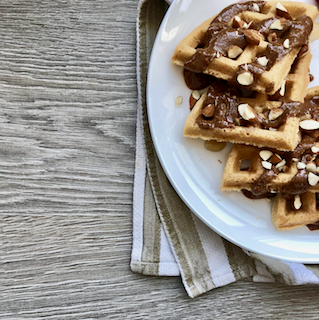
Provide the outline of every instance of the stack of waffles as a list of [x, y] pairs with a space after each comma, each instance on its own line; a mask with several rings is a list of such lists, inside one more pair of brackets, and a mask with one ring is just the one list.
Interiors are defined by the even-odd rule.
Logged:
[[272, 220], [277, 229], [288, 229], [293, 227], [307, 225], [316, 228], [319, 218], [319, 87], [306, 90], [310, 81], [309, 70], [311, 55], [309, 48], [309, 37], [318, 13], [317, 7], [302, 3], [278, 1], [250, 1], [232, 5], [224, 9], [219, 15], [206, 21], [198, 27], [176, 47], [172, 60], [174, 64], [181, 66], [190, 74], [197, 77], [202, 74], [210, 75], [210, 85], [201, 96], [195, 97], [197, 101], [186, 121], [184, 135], [190, 138], [198, 138], [206, 140], [227, 141], [235, 143], [226, 162], [222, 183], [222, 191], [243, 191], [245, 195], [255, 199], [266, 197], [275, 197], [272, 207]]

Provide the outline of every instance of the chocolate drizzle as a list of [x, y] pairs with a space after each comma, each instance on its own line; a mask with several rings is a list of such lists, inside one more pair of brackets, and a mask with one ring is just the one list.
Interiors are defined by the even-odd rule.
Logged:
[[210, 104], [216, 107], [215, 108], [213, 116], [208, 118], [203, 115], [201, 115], [197, 118], [196, 122], [200, 127], [204, 129], [223, 128], [231, 128], [235, 127], [235, 119], [239, 118], [238, 107], [239, 102], [234, 96], [239, 93], [236, 89], [232, 88], [224, 81], [219, 80], [212, 85], [208, 88], [207, 95], [203, 105], [203, 109]]

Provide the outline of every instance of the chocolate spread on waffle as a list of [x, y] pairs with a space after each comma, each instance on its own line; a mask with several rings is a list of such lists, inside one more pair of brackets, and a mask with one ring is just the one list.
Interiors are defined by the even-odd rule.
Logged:
[[[202, 129], [225, 128], [232, 128], [238, 125], [259, 127], [266, 129], [272, 128], [277, 129], [285, 123], [289, 117], [300, 117], [307, 114], [312, 119], [319, 120], [319, 110], [318, 106], [319, 102], [319, 97], [314, 97], [310, 100], [305, 101], [304, 103], [292, 101], [283, 101], [280, 109], [284, 111], [280, 116], [273, 120], [269, 119], [270, 110], [265, 110], [261, 113], [257, 114], [257, 118], [250, 121], [243, 120], [240, 116], [238, 111], [238, 107], [240, 103], [237, 97], [243, 94], [237, 89], [230, 86], [226, 81], [220, 80], [216, 80], [208, 89], [206, 98], [203, 104], [203, 111], [208, 105], [213, 106], [214, 111], [210, 117], [206, 117], [203, 113], [197, 118], [196, 122]], [[308, 132], [309, 135], [313, 135], [313, 132]]]
[[[269, 183], [277, 177], [280, 172], [274, 165], [270, 170], [265, 170], [261, 176], [253, 183], [252, 183], [250, 192], [244, 191], [244, 195], [250, 198], [256, 199], [265, 198], [269, 198], [271, 192], [279, 194], [288, 199], [292, 199], [294, 195], [305, 193], [310, 187], [308, 180], [308, 172], [304, 169], [299, 169], [297, 174], [290, 180], [290, 182], [274, 190], [270, 190]], [[318, 135], [313, 131], [303, 131], [303, 138], [294, 151], [290, 152], [282, 152], [271, 150], [280, 155], [282, 159], [285, 159], [288, 167], [291, 165], [292, 161], [301, 162], [306, 164], [310, 161], [313, 161], [316, 157], [311, 149], [319, 139]], [[295, 107], [293, 112], [296, 116], [307, 115], [312, 119], [319, 120], [319, 96], [316, 96], [299, 104], [299, 111]]]
[[[258, 23], [250, 25], [250, 29], [258, 31], [266, 40], [272, 35], [271, 43], [269, 42], [265, 50], [257, 55], [255, 59], [252, 63], [241, 65], [231, 82], [236, 83], [237, 76], [244, 71], [249, 71], [253, 76], [255, 82], [263, 72], [267, 71], [277, 62], [287, 55], [293, 49], [297, 47], [307, 47], [309, 36], [313, 27], [313, 23], [311, 18], [304, 15], [294, 20], [290, 20], [282, 17], [274, 17], [263, 20]], [[189, 60], [184, 63], [184, 68], [200, 74], [205, 71], [212, 60], [221, 56], [227, 56], [227, 50], [232, 46], [236, 46], [244, 50], [248, 43], [243, 28], [235, 28], [229, 25], [232, 18], [238, 14], [245, 11], [256, 11], [256, 4], [261, 12], [266, 2], [263, 1], [250, 1], [243, 3], [236, 3], [224, 9], [211, 23], [207, 31], [204, 39], [197, 48], [196, 52]], [[273, 29], [269, 27], [279, 18], [282, 26], [282, 30]], [[267, 57], [267, 63], [264, 67], [256, 60], [261, 57]], [[273, 85], [270, 84], [266, 89], [268, 93], [273, 90]], [[284, 43], [288, 41], [288, 45], [284, 45]]]
[[206, 69], [208, 65], [217, 55], [217, 54], [225, 56], [228, 48], [233, 45], [236, 45], [244, 50], [247, 44], [243, 30], [237, 28], [233, 28], [228, 25], [229, 21], [236, 15], [245, 11], [254, 11], [254, 3], [258, 5], [260, 12], [265, 4], [264, 0], [259, 2], [251, 1], [244, 3], [237, 3], [229, 6], [222, 11], [211, 23], [206, 33], [205, 39], [198, 47], [196, 52], [184, 65], [185, 68], [195, 72], [202, 73]]
[[197, 73], [194, 72], [186, 69], [183, 70], [183, 75], [185, 83], [189, 89], [194, 90], [200, 90], [205, 88], [212, 84], [216, 79], [216, 78], [207, 74]]

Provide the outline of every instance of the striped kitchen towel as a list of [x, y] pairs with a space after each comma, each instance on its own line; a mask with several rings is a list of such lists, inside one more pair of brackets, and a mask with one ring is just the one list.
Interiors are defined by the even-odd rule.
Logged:
[[186, 290], [190, 297], [195, 297], [212, 289], [243, 279], [259, 282], [271, 282], [278, 281], [291, 285], [305, 284], [310, 283], [319, 285], [319, 266], [284, 262], [245, 251], [224, 239], [214, 232], [199, 220], [186, 206], [178, 196], [168, 180], [158, 160], [152, 141], [147, 118], [146, 81], [150, 53], [158, 28], [168, 6], [164, 0], [142, 0], [139, 4], [137, 27], [137, 68], [138, 90], [136, 152], [136, 163], [134, 183], [133, 216], [133, 244], [131, 260], [131, 269], [135, 272], [147, 275], [168, 276], [181, 276]]

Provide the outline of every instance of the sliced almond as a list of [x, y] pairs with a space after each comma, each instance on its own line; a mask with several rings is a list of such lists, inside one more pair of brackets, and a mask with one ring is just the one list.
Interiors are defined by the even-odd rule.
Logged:
[[209, 104], [203, 109], [202, 114], [206, 117], [211, 117], [215, 114], [214, 113], [215, 108], [213, 104]]
[[276, 7], [276, 9], [278, 9], [282, 11], [288, 12], [286, 8], [279, 2], [277, 2]]
[[227, 54], [230, 59], [235, 59], [240, 55], [242, 54], [243, 50], [243, 49], [238, 46], [234, 45], [230, 47], [229, 47], [227, 51]]
[[298, 162], [297, 164], [297, 168], [300, 170], [305, 169], [306, 168], [306, 164], [302, 162]]
[[301, 208], [302, 204], [301, 200], [300, 195], [295, 195], [294, 198], [293, 205], [295, 209], [295, 210], [299, 210]]
[[283, 43], [284, 48], [289, 49], [289, 39], [286, 39]]
[[271, 163], [266, 161], [262, 161], [262, 165], [265, 169], [270, 170], [272, 168], [272, 164]]
[[[247, 29], [251, 28], [253, 25], [253, 21], [250, 21], [247, 25]], [[244, 29], [245, 29], [245, 28], [244, 27]]]
[[247, 24], [245, 21], [242, 27], [242, 29], [248, 29], [251, 23]]
[[276, 6], [276, 13], [277, 15], [285, 18], [290, 20], [292, 19], [291, 15], [290, 15], [285, 7], [279, 2], [278, 2]]
[[309, 172], [308, 177], [308, 182], [310, 186], [315, 186], [319, 181], [319, 176], [318, 176], [311, 172]]
[[249, 44], [254, 45], [258, 45], [260, 43], [261, 39], [261, 34], [256, 30], [248, 29], [250, 30], [245, 30], [244, 33], [246, 39]]
[[304, 120], [299, 123], [299, 125], [302, 129], [307, 130], [315, 130], [319, 129], [319, 122], [315, 120], [311, 119], [309, 120]]
[[269, 120], [272, 121], [276, 119], [282, 115], [284, 111], [282, 109], [276, 108], [274, 109], [272, 109], [269, 114]]
[[276, 165], [276, 168], [279, 169], [284, 167], [286, 163], [286, 160], [284, 159]]
[[313, 146], [312, 145], [311, 151], [314, 153], [319, 153], [319, 147]]
[[269, 61], [267, 57], [266, 56], [262, 56], [262, 57], [257, 58], [257, 61], [260, 65], [265, 66], [267, 65]]
[[299, 159], [297, 158], [292, 158], [292, 161], [297, 163], [298, 161], [299, 163]]
[[201, 99], [200, 98], [200, 94], [198, 90], [194, 90], [192, 93], [193, 98], [197, 100]]
[[282, 158], [277, 154], [273, 154], [269, 160], [269, 162], [271, 162], [273, 164], [277, 164], [281, 162], [282, 162]]
[[309, 173], [310, 172], [316, 173], [317, 166], [316, 165], [314, 162], [308, 162], [306, 165], [306, 169]]
[[270, 26], [269, 28], [272, 30], [279, 30], [279, 31], [283, 30], [282, 22], [278, 19], [276, 19]]
[[244, 86], [248, 86], [252, 84], [253, 84], [254, 80], [253, 76], [249, 71], [245, 71], [243, 72], [238, 74], [237, 78], [237, 82], [241, 85]]
[[220, 142], [213, 140], [207, 140], [209, 141], [205, 141], [205, 148], [210, 151], [217, 152], [223, 150], [226, 145], [226, 142]]
[[265, 161], [271, 158], [273, 154], [270, 150], [263, 150], [259, 152], [259, 157], [260, 155], [261, 159]]
[[247, 104], [240, 104], [238, 107], [238, 111], [242, 118], [245, 120], [249, 121], [253, 120], [257, 120], [258, 117], [257, 114], [253, 108]]
[[285, 95], [286, 85], [286, 81], [284, 81], [279, 92], [280, 95], [283, 96]]
[[245, 22], [238, 16], [234, 16], [233, 22], [232, 23], [232, 27], [235, 28], [241, 28], [247, 23]]
[[259, 5], [258, 7], [257, 3], [253, 3], [253, 7], [254, 11], [259, 12], [260, 12]]
[[183, 98], [184, 97], [180, 96], [176, 98], [175, 101], [175, 105], [178, 106], [182, 105], [183, 99]]

